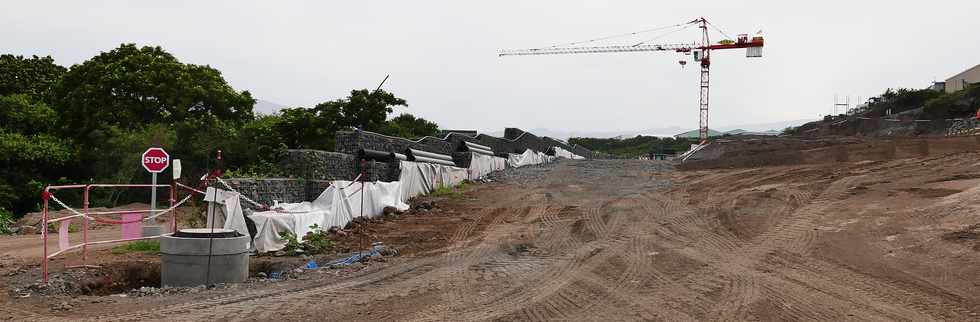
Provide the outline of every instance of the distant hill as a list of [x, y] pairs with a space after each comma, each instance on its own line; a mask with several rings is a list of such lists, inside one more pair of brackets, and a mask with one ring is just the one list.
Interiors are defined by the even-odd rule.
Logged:
[[[697, 129], [685, 132], [674, 135], [675, 138], [696, 139], [700, 137], [700, 131]], [[725, 133], [708, 128], [708, 136], [711, 137], [721, 136]]]
[[[561, 139], [567, 139], [572, 137], [593, 138], [632, 138], [640, 135], [645, 136], [668, 137], [672, 137], [678, 134], [689, 132], [691, 128], [684, 128], [676, 126], [653, 128], [638, 130], [607, 130], [585, 131], [572, 131], [559, 129], [539, 128], [528, 130], [538, 136], [546, 136]], [[788, 121], [765, 123], [744, 124], [738, 125], [713, 127], [712, 130], [716, 130], [719, 132], [725, 132], [736, 130], [753, 133], [768, 132], [772, 131], [779, 132], [788, 127], [801, 125], [814, 120], [812, 119], [801, 119]], [[487, 133], [493, 135], [500, 136], [503, 132], [493, 131]], [[698, 131], [694, 130], [695, 138]]]

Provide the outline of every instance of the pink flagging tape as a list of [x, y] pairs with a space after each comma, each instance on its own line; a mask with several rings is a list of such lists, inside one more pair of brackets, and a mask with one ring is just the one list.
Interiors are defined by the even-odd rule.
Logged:
[[69, 239], [69, 235], [70, 225], [71, 219], [65, 220], [61, 222], [60, 227], [58, 231], [59, 237], [59, 250], [67, 250], [70, 246]]
[[120, 239], [126, 239], [137, 238], [142, 237], [142, 214], [138, 212], [133, 212], [129, 213], [122, 214], [121, 218], [123, 223], [121, 228], [122, 234]]

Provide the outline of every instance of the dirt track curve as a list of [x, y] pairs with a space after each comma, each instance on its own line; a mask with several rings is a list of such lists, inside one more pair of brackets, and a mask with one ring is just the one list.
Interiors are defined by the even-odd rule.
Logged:
[[[543, 168], [521, 169], [518, 175], [481, 192], [476, 198], [485, 206], [455, 228], [446, 247], [433, 254], [402, 258], [389, 265], [340, 281], [307, 281], [151, 306], [147, 310], [92, 317], [98, 321], [149, 320], [207, 321], [212, 320], [285, 320], [464, 321], [503, 320], [528, 321], [563, 320], [599, 321], [614, 320], [695, 321], [798, 320], [803, 321], [880, 320], [977, 320], [976, 277], [949, 280], [947, 276], [967, 275], [976, 269], [946, 270], [945, 281], [928, 272], [953, 264], [938, 259], [931, 268], [927, 251], [882, 248], [878, 235], [904, 232], [898, 228], [879, 233], [876, 229], [896, 224], [939, 222], [941, 218], [902, 213], [875, 220], [860, 210], [862, 193], [875, 190], [873, 184], [887, 184], [879, 173], [903, 168], [918, 169], [922, 162], [956, 163], [972, 168], [969, 158], [951, 160], [864, 162], [850, 164], [676, 172], [668, 164], [645, 161], [567, 161]], [[917, 248], [958, 247], [929, 234]], [[966, 264], [976, 264], [977, 253], [965, 252]], [[904, 256], [904, 261], [892, 261], [893, 256]], [[941, 175], [922, 170], [920, 175]]]

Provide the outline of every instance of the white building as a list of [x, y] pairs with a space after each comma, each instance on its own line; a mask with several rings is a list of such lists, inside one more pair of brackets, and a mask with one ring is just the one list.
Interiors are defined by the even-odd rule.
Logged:
[[964, 89], [968, 85], [974, 83], [980, 83], [980, 65], [977, 65], [945, 80], [945, 93], [952, 93]]

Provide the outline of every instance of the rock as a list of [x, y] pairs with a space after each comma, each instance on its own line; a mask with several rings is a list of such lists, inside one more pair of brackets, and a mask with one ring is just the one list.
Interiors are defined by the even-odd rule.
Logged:
[[28, 235], [37, 234], [37, 228], [36, 228], [32, 226], [21, 226], [17, 228], [17, 233], [21, 235]]
[[51, 309], [55, 311], [67, 311], [72, 309], [73, 307], [70, 303], [66, 302], [63, 302], [52, 305]]
[[383, 208], [383, 215], [385, 216], [401, 214], [401, 210], [400, 212], [397, 208], [389, 206], [387, 206]]
[[379, 253], [384, 256], [389, 257], [393, 257], [398, 255], [398, 251], [396, 249], [389, 247], [385, 247], [385, 248], [380, 250]]

